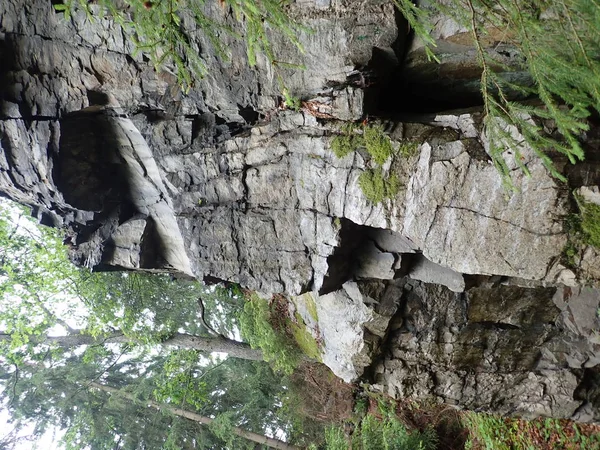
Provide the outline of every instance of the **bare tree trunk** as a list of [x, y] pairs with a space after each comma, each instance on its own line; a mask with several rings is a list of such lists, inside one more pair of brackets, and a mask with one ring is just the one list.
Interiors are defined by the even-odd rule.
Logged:
[[[232, 427], [231, 431], [236, 435], [257, 443], [278, 450], [300, 450], [300, 447], [286, 443], [286, 442], [242, 429], [238, 427]], [[152, 401], [144, 401], [148, 406], [162, 411], [166, 411], [174, 415], [185, 418], [204, 425], [210, 425], [215, 420], [183, 409], [168, 406]], [[135, 401], [135, 397], [131, 394], [122, 390], [94, 382], [91, 382], [88, 386], [109, 393], [119, 395], [131, 401]]]
[[[253, 349], [246, 343], [235, 341], [221, 336], [217, 337], [201, 337], [180, 333], [176, 333], [164, 341], [157, 344], [163, 346], [169, 346], [208, 352], [219, 352], [226, 353], [231, 357], [249, 360], [262, 361], [263, 357], [261, 350]], [[40, 336], [32, 337], [31, 340], [38, 344], [54, 344], [64, 348], [72, 348], [85, 345], [101, 345], [107, 343], [134, 343], [136, 341], [119, 333], [114, 333], [104, 338], [100, 337], [96, 338], [90, 335], [79, 333], [74, 333], [62, 336]], [[0, 334], [0, 341], [10, 339], [10, 335], [6, 334]]]

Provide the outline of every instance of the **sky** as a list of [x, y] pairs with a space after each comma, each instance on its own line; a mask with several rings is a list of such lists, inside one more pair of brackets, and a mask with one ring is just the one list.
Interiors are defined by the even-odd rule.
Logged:
[[[15, 446], [15, 450], [31, 450], [35, 449], [44, 450], [61, 450], [65, 447], [59, 445], [58, 443], [63, 433], [57, 429], [49, 429], [37, 442], [33, 443], [31, 441], [25, 440]], [[0, 208], [9, 212], [10, 218], [13, 223], [19, 223], [19, 228], [17, 232], [23, 233], [27, 232], [34, 235], [38, 235], [37, 228], [28, 220], [20, 216], [22, 211], [15, 206], [15, 204], [6, 199], [0, 198]], [[9, 422], [11, 416], [4, 403], [0, 407], [0, 439], [4, 437], [12, 431], [13, 427]], [[34, 425], [32, 424], [27, 426], [19, 432], [18, 436], [25, 437], [32, 435]], [[61, 331], [57, 329], [52, 331], [59, 333]], [[17, 298], [12, 300], [18, 301]]]

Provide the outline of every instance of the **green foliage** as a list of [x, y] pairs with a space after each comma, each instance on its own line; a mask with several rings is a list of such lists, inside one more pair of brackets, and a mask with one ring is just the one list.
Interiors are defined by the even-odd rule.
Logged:
[[77, 301], [68, 296], [74, 292], [74, 281], [79, 278], [79, 272], [67, 259], [66, 248], [62, 243], [59, 233], [54, 229], [38, 226], [24, 209], [10, 204], [0, 200], [0, 312], [0, 331], [11, 336], [11, 342], [3, 341], [1, 345], [7, 357], [17, 362], [21, 354], [16, 350], [26, 346], [33, 346], [31, 340], [53, 326], [61, 323], [56, 314], [56, 304], [60, 301], [65, 313], [77, 320]]
[[[281, 413], [283, 401], [288, 395], [286, 380], [263, 362], [234, 359], [216, 360], [193, 350], [179, 350], [157, 344], [166, 334], [181, 331], [198, 336], [209, 334], [198, 316], [198, 297], [202, 297], [211, 326], [224, 334], [236, 333], [238, 325], [235, 316], [243, 301], [239, 287], [214, 288], [155, 274], [117, 273], [97, 274], [75, 268], [68, 260], [60, 235], [54, 230], [39, 226], [22, 210], [0, 201], [0, 336], [0, 403], [7, 407], [15, 430], [35, 423], [33, 434], [36, 438], [55, 427], [66, 431], [63, 441], [66, 448], [77, 449], [85, 447], [106, 450], [116, 448], [115, 436], [120, 436], [119, 448], [184, 448], [194, 440], [200, 448], [224, 448], [224, 442], [209, 429], [146, 406], [149, 399], [209, 417], [217, 417], [227, 413], [233, 424], [262, 435], [275, 428], [288, 433], [292, 422]], [[89, 387], [94, 381], [134, 395], [135, 402], [118, 395], [109, 395]], [[130, 339], [127, 344], [103, 343], [103, 337], [120, 338], [123, 334]], [[46, 336], [49, 332], [62, 334], [66, 341], [54, 341]], [[237, 440], [231, 448], [246, 448], [247, 443]], [[7, 330], [11, 330], [12, 340], [4, 339]], [[89, 333], [98, 337], [90, 346]]]
[[147, 1], [135, 0], [97, 0], [97, 7], [87, 0], [64, 0], [63, 4], [54, 5], [57, 11], [64, 12], [66, 19], [79, 10], [84, 11], [91, 21], [97, 15], [102, 16], [107, 15], [130, 36], [136, 48], [136, 53], [141, 52], [149, 58], [157, 69], [165, 69], [173, 72], [184, 90], [188, 90], [193, 84], [196, 77], [203, 77], [208, 70], [192, 37], [197, 32], [202, 32], [221, 58], [228, 59], [227, 45], [218, 37], [223, 34], [239, 37], [244, 34], [249, 64], [254, 67], [259, 53], [263, 53], [271, 65], [276, 69], [278, 80], [282, 83], [281, 76], [277, 68], [291, 65], [277, 60], [271, 41], [271, 32], [280, 33], [302, 52], [302, 48], [297, 36], [299, 32], [306, 29], [295, 22], [286, 14], [287, 0], [221, 0], [224, 11], [230, 8], [235, 18], [242, 26], [235, 29], [209, 14], [208, 8], [212, 2], [205, 0], [151, 0]]
[[331, 426], [326, 428], [325, 432], [326, 450], [348, 450], [349, 446], [343, 428], [336, 426]]
[[162, 274], [127, 272], [107, 272], [103, 273], [94, 273], [77, 283], [77, 293], [91, 313], [88, 319], [88, 332], [97, 335], [109, 333], [116, 328], [132, 339], [157, 344], [183, 327], [188, 334], [206, 335], [207, 331], [197, 314], [199, 297], [205, 299], [207, 308], [217, 299], [223, 301], [226, 296], [217, 290], [212, 292], [198, 282], [173, 279], [169, 274]]
[[283, 333], [277, 332], [273, 327], [271, 323], [271, 315], [268, 302], [253, 293], [246, 303], [244, 309], [239, 318], [242, 335], [253, 348], [262, 350], [265, 360], [273, 363], [276, 369], [288, 374], [292, 372], [297, 365], [300, 359], [300, 354], [298, 350]]
[[371, 157], [374, 168], [361, 173], [358, 181], [361, 189], [369, 201], [375, 204], [381, 203], [385, 199], [391, 199], [397, 194], [400, 188], [400, 181], [396, 175], [385, 175], [381, 167], [395, 152], [405, 157], [413, 156], [417, 148], [417, 144], [410, 142], [402, 142], [396, 152], [393, 147], [390, 139], [385, 133], [380, 125], [362, 125], [362, 134], [357, 133], [355, 124], [350, 123], [344, 126], [341, 133], [332, 139], [331, 148], [339, 159], [363, 147]]
[[572, 431], [567, 432], [562, 422], [556, 419], [537, 419], [533, 421], [528, 421], [516, 419], [507, 419], [494, 415], [470, 412], [463, 414], [463, 421], [469, 432], [469, 438], [464, 446], [466, 450], [476, 449], [494, 450], [531, 449], [545, 447], [550, 444], [552, 448], [567, 448], [594, 449], [600, 447], [600, 436], [596, 434], [587, 436], [581, 433], [576, 424], [572, 424]]
[[392, 154], [393, 152], [393, 148], [389, 137], [384, 132], [382, 126], [365, 126], [363, 132], [363, 137], [364, 143], [367, 153], [369, 153], [377, 165], [383, 165]]
[[212, 432], [220, 439], [227, 444], [231, 445], [233, 436], [232, 429], [234, 425], [231, 412], [226, 412], [215, 417], [214, 421], [210, 426]]
[[387, 198], [393, 198], [398, 193], [400, 186], [398, 178], [394, 175], [388, 177], [384, 177], [383, 173], [380, 169], [366, 170], [359, 177], [359, 185], [367, 199], [376, 205]]
[[[550, 153], [557, 152], [567, 157], [572, 164], [583, 159], [584, 154], [580, 141], [581, 134], [589, 129], [588, 118], [593, 110], [600, 112], [600, 11], [596, 1], [582, 0], [562, 0], [555, 2], [536, 0], [525, 2], [506, 0], [491, 2], [480, 0], [454, 0], [447, 7], [433, 2], [429, 5], [448, 15], [471, 31], [482, 68], [481, 87], [484, 102], [485, 124], [490, 144], [489, 152], [506, 185], [512, 187], [506, 150], [511, 148], [514, 165], [529, 173], [523, 161], [523, 143], [529, 145], [554, 177], [566, 181], [553, 164]], [[489, 30], [504, 30], [506, 41], [514, 45], [520, 51], [525, 67], [531, 75], [534, 85], [530, 87], [507, 82], [501, 75], [504, 65], [483, 48], [482, 42]], [[417, 35], [429, 46], [434, 45], [428, 30], [433, 27], [427, 10], [417, 10], [410, 0], [394, 0]], [[542, 104], [512, 102], [507, 94], [510, 90], [540, 99]], [[550, 121], [556, 133], [548, 133], [541, 124]], [[514, 131], [518, 130], [524, 141]]]
[[381, 420], [372, 414], [367, 414], [357, 426], [353, 433], [349, 442], [341, 427], [331, 427], [326, 430], [326, 450], [436, 450], [438, 441], [437, 436], [434, 430], [428, 429], [423, 432], [415, 431], [409, 432], [394, 414], [385, 415]]
[[155, 399], [159, 402], [169, 404], [186, 409], [192, 408], [198, 410], [207, 402], [207, 383], [201, 380], [201, 368], [199, 365], [199, 353], [194, 350], [174, 350], [168, 356], [164, 364], [161, 377], [157, 381], [157, 387], [153, 393]]
[[302, 104], [301, 99], [297, 97], [290, 94], [287, 88], [283, 88], [282, 92], [284, 97], [284, 104], [286, 108], [291, 109], [295, 111], [299, 111], [301, 108]]
[[429, 430], [422, 433], [417, 431], [409, 433], [405, 426], [394, 416], [388, 416], [381, 420], [370, 414], [367, 414], [361, 423], [359, 431], [354, 433], [352, 437], [352, 450], [410, 450], [414, 449], [429, 450], [434, 450], [437, 445], [437, 437], [433, 430]]
[[357, 417], [361, 418], [365, 416], [368, 410], [369, 404], [368, 398], [361, 396], [356, 399], [354, 407], [354, 413]]
[[432, 47], [436, 47], [435, 41], [430, 34], [432, 24], [429, 18], [427, 11], [418, 7], [413, 0], [393, 0], [394, 3], [399, 10], [406, 19], [410, 27], [423, 42], [425, 47], [426, 54], [429, 60], [439, 61], [432, 49]]
[[578, 204], [580, 211], [581, 218], [580, 221], [580, 226], [584, 236], [584, 242], [599, 249], [600, 249], [600, 205], [592, 203], [586, 202], [582, 199], [578, 199]]

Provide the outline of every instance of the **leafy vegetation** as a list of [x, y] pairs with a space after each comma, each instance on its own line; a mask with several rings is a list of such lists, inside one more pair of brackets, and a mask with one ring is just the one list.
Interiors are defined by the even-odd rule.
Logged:
[[[197, 283], [186, 282], [155, 274], [96, 274], [76, 268], [68, 261], [61, 237], [54, 230], [36, 226], [25, 212], [1, 202], [0, 207], [0, 404], [10, 412], [13, 431], [0, 436], [0, 447], [10, 449], [28, 423], [35, 423], [32, 440], [55, 428], [64, 429], [63, 447], [68, 449], [93, 448], [182, 448], [193, 441], [207, 448], [223, 448], [224, 442], [215, 431], [203, 425], [208, 417], [220, 418], [217, 423], [233, 425], [226, 441], [234, 448], [255, 448], [248, 441], [248, 436], [258, 439], [270, 430], [290, 430], [290, 420], [281, 414], [281, 406], [288, 394], [285, 379], [270, 368], [248, 345], [225, 337], [236, 334], [238, 323], [231, 321], [238, 309], [237, 293], [232, 290], [207, 288]], [[238, 357], [250, 356], [249, 360], [214, 355], [215, 345], [228, 344]], [[193, 415], [190, 421], [175, 418], [177, 408]], [[279, 443], [280, 448], [294, 448], [286, 443]]]
[[201, 32], [215, 50], [217, 55], [224, 59], [229, 59], [227, 44], [220, 36], [225, 35], [245, 39], [249, 65], [256, 66], [257, 56], [261, 52], [274, 68], [289, 107], [294, 107], [298, 101], [287, 93], [278, 67], [299, 67], [279, 60], [272, 45], [272, 33], [282, 33], [299, 51], [303, 51], [297, 33], [306, 29], [292, 20], [286, 12], [286, 7], [290, 2], [286, 0], [221, 0], [220, 4], [223, 10], [230, 9], [238, 23], [243, 23], [243, 27], [234, 27], [226, 23], [225, 18], [226, 14], [220, 19], [214, 14], [209, 13], [210, 0], [153, 0], [146, 1], [136, 0], [99, 0], [93, 3], [86, 0], [65, 0], [61, 3], [55, 5], [55, 10], [63, 12], [67, 20], [78, 11], [84, 11], [91, 21], [97, 16], [101, 17], [108, 16], [130, 35], [136, 49], [136, 53], [140, 52], [147, 56], [158, 70], [167, 70], [174, 73], [182, 87], [186, 90], [193, 86], [195, 78], [202, 78], [209, 70], [201, 56], [201, 50], [192, 38], [196, 33]]
[[368, 200], [375, 204], [381, 203], [385, 198], [393, 198], [398, 193], [400, 186], [398, 178], [394, 175], [384, 177], [383, 173], [380, 169], [366, 170], [359, 177], [359, 185]]
[[291, 374], [298, 364], [301, 359], [301, 354], [296, 346], [282, 333], [275, 330], [271, 322], [271, 314], [268, 301], [255, 294], [251, 294], [249, 299], [245, 303], [243, 312], [240, 316], [240, 324], [242, 335], [250, 344], [254, 348], [262, 350], [265, 360], [273, 363], [274, 367], [286, 374]]
[[357, 125], [350, 123], [343, 126], [340, 134], [333, 138], [331, 142], [331, 147], [334, 153], [338, 158], [342, 158], [353, 152], [363, 148], [370, 157], [374, 167], [361, 173], [358, 181], [362, 191], [370, 202], [377, 204], [388, 198], [393, 198], [398, 192], [400, 188], [400, 182], [396, 174], [386, 175], [381, 167], [395, 152], [404, 157], [413, 156], [417, 148], [417, 144], [410, 142], [402, 142], [395, 151], [390, 139], [380, 125], [362, 125], [362, 133], [357, 132]]
[[[452, 0], [449, 5], [432, 2], [428, 9], [419, 9], [409, 0], [394, 0], [419, 38], [425, 42], [428, 56], [435, 57], [434, 46], [429, 30], [433, 27], [430, 14], [436, 10], [452, 18], [471, 31], [482, 69], [481, 84], [487, 134], [490, 139], [490, 155], [508, 187], [512, 186], [506, 149], [512, 150], [514, 164], [529, 173], [523, 161], [523, 144], [510, 129], [518, 129], [524, 140], [541, 159], [552, 175], [561, 180], [566, 181], [552, 161], [551, 154], [555, 152], [562, 154], [572, 163], [583, 160], [584, 154], [580, 141], [581, 134], [590, 128], [587, 120], [593, 111], [600, 112], [600, 9], [597, 2], [586, 0], [563, 0], [552, 2], [537, 0], [522, 2], [507, 0], [492, 2], [481, 0]], [[501, 31], [504, 41], [513, 44], [523, 57], [524, 65], [533, 80], [533, 86], [518, 85], [509, 82], [501, 76], [505, 66], [484, 49], [483, 42], [490, 32]], [[509, 95], [510, 90], [518, 92], [523, 96], [539, 100], [539, 102], [514, 102]]]
[[423, 431], [414, 430], [409, 432], [407, 428], [399, 419], [395, 410], [395, 402], [379, 399], [379, 405], [377, 413], [368, 411], [364, 416], [356, 418], [353, 432], [348, 438], [341, 427], [329, 427], [326, 431], [325, 437], [326, 441], [326, 450], [411, 450], [415, 449], [428, 450], [436, 450], [438, 441], [437, 436], [434, 430], [429, 428]]
[[563, 420], [549, 419], [538, 419], [531, 421], [515, 419], [508, 419], [493, 415], [468, 412], [463, 414], [463, 421], [470, 433], [465, 445], [465, 450], [511, 450], [516, 448], [521, 449], [567, 449], [578, 450], [600, 448], [600, 434], [593, 432], [584, 433], [580, 425]]

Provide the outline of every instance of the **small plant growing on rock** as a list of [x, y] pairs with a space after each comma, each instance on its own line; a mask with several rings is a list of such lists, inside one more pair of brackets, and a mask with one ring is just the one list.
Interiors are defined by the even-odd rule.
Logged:
[[577, 261], [580, 256], [583, 249], [588, 245], [600, 249], [600, 205], [588, 202], [579, 195], [575, 193], [574, 197], [579, 209], [579, 214], [574, 213], [567, 216], [564, 222], [564, 229], [568, 237], [567, 242], [563, 251], [563, 260], [566, 266], [573, 268], [577, 267]]
[[341, 133], [333, 138], [331, 142], [331, 148], [336, 156], [337, 158], [342, 158], [353, 152], [362, 145], [362, 136], [355, 133], [357, 126], [353, 123], [348, 123], [342, 127]]
[[369, 201], [375, 204], [381, 203], [385, 198], [393, 198], [398, 193], [400, 186], [398, 178], [394, 175], [392, 175], [385, 177], [381, 169], [375, 169], [371, 170], [367, 170], [361, 174], [358, 181], [362, 191]]
[[584, 239], [585, 243], [600, 249], [600, 205], [588, 202], [579, 197], [576, 197], [580, 212], [580, 219], [579, 223]]
[[391, 141], [380, 125], [362, 125], [362, 135], [357, 132], [358, 125], [351, 123], [344, 126], [341, 133], [332, 140], [331, 147], [335, 155], [340, 159], [363, 147], [370, 156], [375, 167], [362, 173], [359, 178], [359, 185], [368, 200], [375, 204], [381, 203], [386, 198], [392, 198], [399, 192], [400, 184], [397, 175], [386, 176], [381, 167], [395, 152], [406, 157], [413, 156], [418, 147], [416, 143], [408, 142], [402, 142], [396, 152]]
[[364, 143], [366, 150], [373, 159], [376, 164], [383, 165], [392, 154], [393, 152], [393, 148], [389, 137], [384, 132], [382, 126], [365, 126], [363, 132]]

